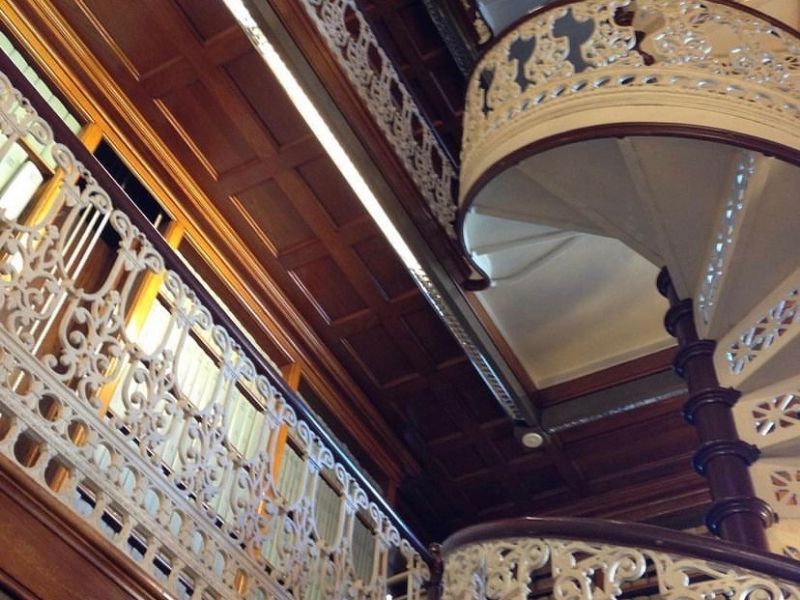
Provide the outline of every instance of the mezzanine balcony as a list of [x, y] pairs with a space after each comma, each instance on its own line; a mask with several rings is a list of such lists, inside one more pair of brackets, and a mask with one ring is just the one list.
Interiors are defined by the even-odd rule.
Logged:
[[422, 598], [429, 573], [425, 550], [254, 344], [73, 132], [79, 124], [53, 108], [5, 55], [0, 76], [0, 178], [0, 433], [0, 453], [8, 465], [110, 542], [173, 598], [210, 598]]
[[800, 594], [800, 566], [785, 558], [760, 554], [740, 546], [724, 544], [712, 539], [637, 524], [587, 519], [548, 519], [522, 518], [488, 523], [468, 528], [452, 536], [444, 544], [444, 600], [479, 598], [489, 600], [554, 598], [558, 599], [623, 598], [762, 598], [766, 600], [788, 600]]

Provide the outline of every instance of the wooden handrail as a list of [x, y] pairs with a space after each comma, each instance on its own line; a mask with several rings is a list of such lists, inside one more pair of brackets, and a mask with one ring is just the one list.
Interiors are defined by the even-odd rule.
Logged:
[[645, 524], [600, 519], [523, 517], [514, 519], [498, 520], [465, 528], [449, 537], [442, 546], [444, 559], [449, 554], [464, 546], [502, 539], [536, 538], [576, 540], [604, 544], [647, 549], [724, 564], [731, 565], [795, 583], [800, 583], [800, 563], [779, 555], [760, 552], [741, 545]]

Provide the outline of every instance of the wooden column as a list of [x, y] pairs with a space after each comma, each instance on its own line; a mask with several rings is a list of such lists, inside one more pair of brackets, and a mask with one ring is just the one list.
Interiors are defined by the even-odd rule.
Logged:
[[696, 428], [701, 445], [694, 457], [695, 470], [708, 479], [713, 502], [705, 522], [711, 532], [726, 540], [746, 545], [764, 551], [768, 550], [765, 531], [775, 520], [775, 514], [768, 504], [755, 496], [748, 468], [758, 457], [760, 451], [754, 446], [740, 440], [735, 425], [732, 408], [741, 394], [733, 388], [720, 388], [713, 362], [713, 355], [716, 344], [713, 340], [699, 339], [693, 317], [693, 304], [691, 299], [679, 299], [666, 268], [659, 275], [657, 283], [660, 293], [669, 300], [670, 308], [665, 317], [665, 327], [678, 341], [678, 351], [674, 363], [675, 372], [686, 380], [689, 396], [684, 408], [684, 418]]

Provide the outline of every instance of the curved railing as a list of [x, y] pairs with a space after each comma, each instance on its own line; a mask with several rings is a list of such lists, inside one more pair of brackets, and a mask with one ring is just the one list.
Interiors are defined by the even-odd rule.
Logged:
[[382, 600], [388, 596], [420, 598], [429, 572], [423, 547], [247, 337], [133, 203], [5, 56], [0, 57], [0, 274], [0, 454], [21, 467], [39, 485], [102, 534], [177, 598], [350, 598]]
[[[729, 0], [570, 0], [556, 3], [535, 12], [499, 37], [478, 63], [469, 81], [464, 121], [460, 199], [463, 204], [493, 166], [538, 143], [542, 148], [577, 139], [622, 135], [655, 124], [671, 125], [677, 133], [692, 127], [697, 135], [731, 131], [747, 139], [769, 143], [771, 148], [800, 148], [800, 34], [778, 21]], [[608, 126], [627, 124], [625, 131]]]
[[776, 555], [762, 554], [734, 544], [646, 525], [589, 519], [548, 519], [522, 518], [494, 522], [468, 528], [450, 537], [443, 546], [444, 567], [443, 596], [444, 600], [554, 597], [558, 599], [578, 599], [636, 597], [671, 598], [725, 598], [773, 600], [787, 600], [800, 598], [800, 563]]

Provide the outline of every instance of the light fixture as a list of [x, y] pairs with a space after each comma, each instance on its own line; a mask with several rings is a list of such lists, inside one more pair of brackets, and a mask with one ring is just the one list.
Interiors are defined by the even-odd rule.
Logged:
[[361, 203], [377, 225], [404, 265], [424, 296], [439, 315], [462, 347], [482, 378], [493, 392], [503, 408], [513, 419], [521, 418], [520, 410], [511, 405], [516, 405], [512, 392], [496, 371], [496, 366], [489, 360], [462, 323], [439, 284], [422, 266], [413, 252], [330, 127], [262, 29], [253, 17], [243, 0], [223, 0], [283, 89]]
[[542, 446], [544, 442], [544, 436], [537, 432], [525, 432], [521, 437], [521, 442], [525, 447], [529, 448], [534, 449], [538, 448]]
[[240, 25], [246, 32], [301, 116], [309, 127], [364, 207], [376, 223], [407, 268], [415, 274], [424, 275], [422, 268], [414, 254], [383, 208], [365, 180], [325, 120], [288, 67], [252, 16], [242, 0], [223, 0]]

